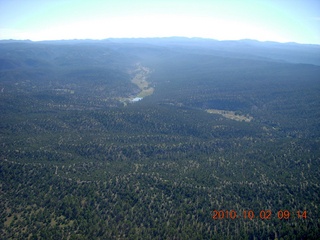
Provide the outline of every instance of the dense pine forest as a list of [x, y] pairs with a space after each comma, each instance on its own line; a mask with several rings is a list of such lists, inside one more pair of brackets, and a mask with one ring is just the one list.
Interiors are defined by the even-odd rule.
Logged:
[[161, 39], [112, 39], [97, 41], [86, 40], [33, 42], [29, 41], [0, 41], [0, 239], [320, 239], [320, 46], [250, 41], [218, 41], [203, 39], [165, 38]]

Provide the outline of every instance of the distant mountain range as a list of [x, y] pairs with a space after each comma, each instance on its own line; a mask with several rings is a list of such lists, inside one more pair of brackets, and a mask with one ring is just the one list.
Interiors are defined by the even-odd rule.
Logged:
[[242, 40], [230, 40], [220, 41], [211, 39], [197, 38], [173, 37], [169, 37], [167, 38], [113, 38], [101, 40], [92, 40], [88, 39], [80, 40], [61, 40], [33, 42], [29, 40], [0, 40], [0, 43], [30, 43], [53, 44], [65, 45], [66, 44], [105, 44], [109, 45], [116, 44], [127, 44], [141, 46], [147, 45], [151, 46], [172, 47], [195, 49], [198, 51], [208, 51], [208, 54], [213, 54], [218, 56], [241, 57], [247, 58], [284, 61], [294, 63], [303, 63], [320, 65], [320, 45], [311, 44], [285, 43], [272, 42], [270, 41], [262, 42], [255, 40], [246, 39]]

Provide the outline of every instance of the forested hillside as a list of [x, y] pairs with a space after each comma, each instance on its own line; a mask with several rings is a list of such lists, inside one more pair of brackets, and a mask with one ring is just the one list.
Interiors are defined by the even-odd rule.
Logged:
[[113, 39], [98, 41], [87, 40], [34, 42], [28, 41], [0, 41], [0, 239], [318, 239], [320, 235], [320, 121], [320, 47], [316, 45], [285, 44], [249, 41], [219, 41], [200, 39], [169, 38], [165, 39]]

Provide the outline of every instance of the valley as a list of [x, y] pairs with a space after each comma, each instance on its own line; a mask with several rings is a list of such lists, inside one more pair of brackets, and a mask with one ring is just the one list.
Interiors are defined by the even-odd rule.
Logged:
[[154, 88], [149, 86], [151, 84], [147, 81], [151, 71], [151, 70], [147, 68], [142, 66], [141, 64], [137, 63], [136, 65], [137, 69], [133, 72], [135, 75], [131, 81], [138, 86], [141, 91], [137, 96], [137, 97], [142, 98], [148, 96], [152, 94], [154, 90]]
[[131, 96], [127, 98], [119, 98], [120, 102], [122, 102], [125, 106], [129, 103], [133, 103], [141, 100], [145, 97], [152, 95], [154, 91], [154, 87], [150, 87], [150, 83], [148, 81], [148, 77], [150, 76], [151, 70], [146, 67], [142, 66], [141, 63], [135, 63], [134, 66], [134, 70], [129, 71], [130, 76], [132, 76], [131, 82], [137, 86], [140, 90], [135, 96]]

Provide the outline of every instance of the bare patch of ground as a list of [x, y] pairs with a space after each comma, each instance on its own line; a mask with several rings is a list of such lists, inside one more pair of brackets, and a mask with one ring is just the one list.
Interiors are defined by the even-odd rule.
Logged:
[[223, 117], [238, 121], [250, 122], [253, 118], [252, 116], [246, 115], [242, 115], [238, 114], [234, 111], [230, 111], [214, 109], [206, 109], [206, 112], [213, 114], [218, 114], [223, 116]]
[[155, 89], [151, 87], [146, 89], [145, 89], [140, 92], [137, 96], [138, 97], [142, 98], [153, 94], [154, 90]]

